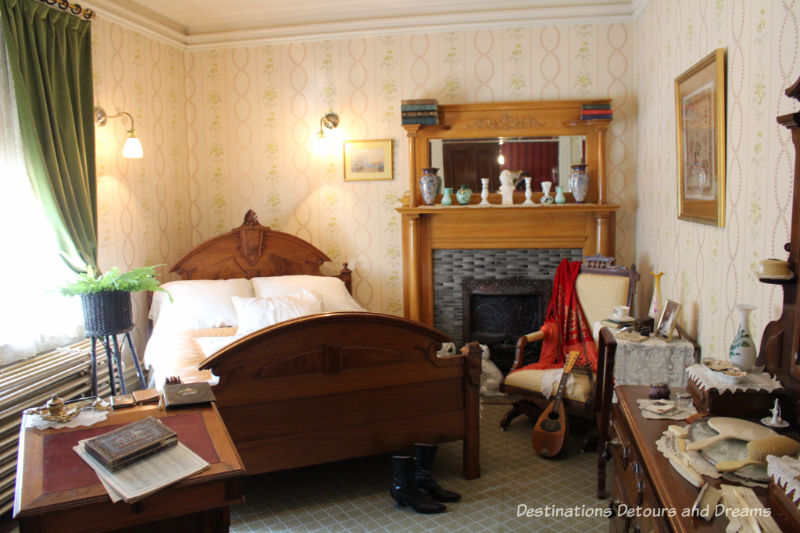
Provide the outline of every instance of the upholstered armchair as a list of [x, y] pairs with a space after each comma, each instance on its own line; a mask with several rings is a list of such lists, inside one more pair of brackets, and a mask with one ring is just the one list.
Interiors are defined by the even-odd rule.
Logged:
[[[639, 277], [635, 267], [612, 266], [615, 259], [597, 255], [585, 258], [575, 281], [575, 289], [589, 327], [610, 316], [617, 305], [626, 305], [632, 308], [634, 295]], [[501, 421], [500, 426], [504, 430], [517, 415], [524, 414], [534, 417], [538, 416], [558, 389], [560, 369], [526, 369], [523, 360], [526, 347], [531, 343], [543, 340], [547, 333], [541, 330], [521, 337], [518, 341], [515, 360], [508, 375], [501, 382], [500, 391], [519, 397]], [[576, 366], [565, 390], [563, 401], [568, 413], [594, 422], [606, 399], [610, 405], [610, 392], [613, 386], [613, 349], [609, 355], [608, 342], [604, 342], [598, 352], [597, 373], [585, 368]], [[604, 398], [604, 387], [608, 390], [608, 398]]]

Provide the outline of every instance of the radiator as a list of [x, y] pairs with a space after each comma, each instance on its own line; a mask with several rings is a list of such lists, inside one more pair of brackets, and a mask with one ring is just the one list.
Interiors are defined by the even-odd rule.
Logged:
[[[85, 339], [71, 345], [57, 349], [0, 369], [0, 514], [4, 514], [12, 508], [13, 504], [21, 414], [24, 409], [43, 405], [54, 394], [66, 399], [91, 395], [91, 340]], [[98, 393], [102, 398], [110, 395], [105, 353], [102, 343], [97, 342], [98, 380]], [[127, 384], [136, 384], [134, 388], [139, 387], [134, 365], [125, 365], [123, 373]]]

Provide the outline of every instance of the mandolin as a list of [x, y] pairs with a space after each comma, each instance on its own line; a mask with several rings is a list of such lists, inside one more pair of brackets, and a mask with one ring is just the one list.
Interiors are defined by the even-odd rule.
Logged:
[[567, 380], [580, 354], [579, 350], [568, 353], [563, 369], [563, 373], [555, 399], [547, 405], [537, 421], [533, 431], [532, 440], [534, 450], [542, 457], [551, 458], [557, 456], [563, 449], [567, 439], [568, 427], [566, 413], [562, 403], [562, 399]]

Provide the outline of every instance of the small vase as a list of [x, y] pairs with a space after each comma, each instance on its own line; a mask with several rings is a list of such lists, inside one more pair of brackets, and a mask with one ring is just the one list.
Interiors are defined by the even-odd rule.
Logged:
[[563, 188], [557, 185], [556, 190], [555, 203], [558, 204], [563, 204], [567, 201], [563, 192]]
[[662, 309], [662, 303], [663, 301], [661, 293], [660, 278], [665, 274], [662, 272], [657, 273], [654, 271], [650, 272], [654, 277], [654, 284], [653, 293], [648, 313], [648, 315], [658, 322]]
[[488, 201], [489, 195], [489, 178], [481, 178], [481, 183], [482, 187], [481, 194], [481, 202], [477, 205], [482, 206], [489, 206], [492, 204]]
[[434, 204], [439, 182], [439, 178], [437, 174], [438, 168], [423, 168], [423, 174], [419, 179], [422, 198], [426, 205], [432, 205]]
[[448, 206], [452, 205], [452, 198], [451, 196], [453, 192], [453, 188], [449, 187], [444, 187], [441, 201], [441, 205]]
[[734, 307], [740, 312], [740, 324], [736, 335], [730, 347], [729, 356], [729, 360], [735, 365], [745, 372], [749, 371], [754, 365], [756, 358], [756, 350], [754, 342], [750, 333], [749, 320], [749, 315], [757, 307], [750, 304], [739, 304]]
[[525, 200], [522, 205], [531, 206], [535, 205], [532, 199], [532, 194], [531, 185], [532, 177], [525, 177]]
[[541, 183], [543, 195], [540, 199], [541, 204], [553, 204], [553, 198], [550, 194], [552, 183], [551, 181], [545, 181]]
[[589, 184], [588, 177], [585, 172], [586, 168], [586, 164], [576, 164], [571, 166], [572, 170], [568, 180], [568, 185], [575, 199], [576, 203], [583, 203], [587, 195]]
[[465, 184], [463, 184], [460, 189], [456, 193], [456, 199], [460, 205], [465, 205], [469, 204], [472, 194], [472, 190]]

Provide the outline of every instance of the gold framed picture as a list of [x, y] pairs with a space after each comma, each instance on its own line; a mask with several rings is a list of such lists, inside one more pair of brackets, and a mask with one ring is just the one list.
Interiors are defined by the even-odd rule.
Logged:
[[675, 79], [678, 180], [679, 191], [678, 198], [679, 219], [721, 227], [725, 226], [726, 116], [725, 93], [725, 49], [720, 47]]
[[680, 308], [680, 303], [667, 299], [666, 300], [655, 330], [655, 335], [656, 337], [668, 342], [670, 341], [677, 324], [677, 319]]
[[392, 139], [382, 139], [380, 140], [352, 140], [344, 142], [344, 181], [393, 180]]

